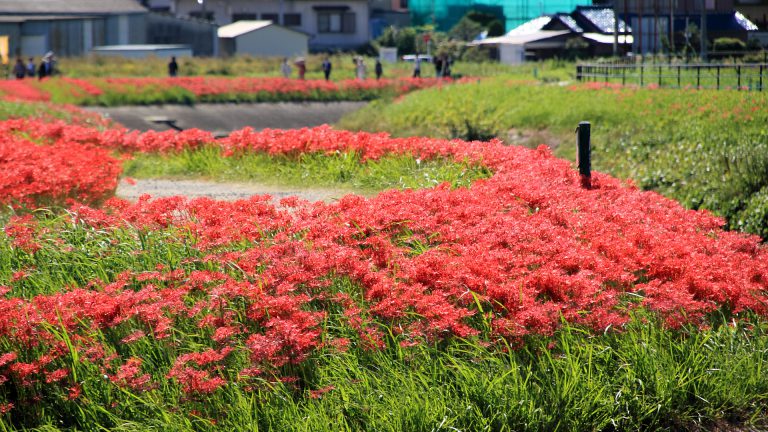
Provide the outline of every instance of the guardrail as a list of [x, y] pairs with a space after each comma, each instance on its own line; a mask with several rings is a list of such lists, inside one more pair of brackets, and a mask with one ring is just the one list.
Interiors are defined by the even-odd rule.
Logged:
[[638, 63], [636, 64], [577, 64], [576, 69], [576, 77], [578, 81], [630, 84], [645, 86], [653, 85], [658, 87], [712, 89], [729, 89], [763, 91], [768, 83], [768, 63], [740, 64], [713, 64], [709, 63], [695, 64], [662, 64]]

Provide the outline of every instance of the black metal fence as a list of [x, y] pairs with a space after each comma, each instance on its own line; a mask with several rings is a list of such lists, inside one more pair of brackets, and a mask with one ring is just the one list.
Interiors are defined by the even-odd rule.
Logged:
[[678, 88], [696, 88], [748, 90], [763, 91], [768, 83], [768, 63], [740, 64], [654, 64], [650, 63], [624, 64], [596, 64], [577, 64], [576, 69], [576, 77], [578, 81], [630, 84], [642, 86], [652, 86]]

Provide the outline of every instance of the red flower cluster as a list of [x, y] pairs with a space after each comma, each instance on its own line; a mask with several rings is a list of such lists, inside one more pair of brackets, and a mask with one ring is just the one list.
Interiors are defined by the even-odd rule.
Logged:
[[0, 80], [0, 94], [5, 100], [14, 101], [32, 101], [37, 102], [50, 100], [50, 95], [44, 92], [34, 85], [34, 80]]
[[[318, 100], [335, 99], [368, 99], [385, 91], [391, 90], [397, 94], [402, 94], [413, 90], [451, 83], [451, 79], [420, 78], [385, 79], [377, 80], [347, 80], [336, 82], [321, 80], [302, 80], [268, 77], [247, 77], [227, 78], [223, 77], [127, 78], [93, 78], [86, 80], [63, 77], [46, 80], [56, 82], [56, 88], [62, 88], [74, 97], [82, 102], [106, 93], [138, 93], [175, 88], [179, 88], [191, 92], [199, 101], [218, 100], [221, 95], [230, 95], [233, 100], [237, 100], [241, 95], [286, 96], [290, 99], [313, 99], [313, 94]], [[33, 101], [44, 101], [50, 99], [50, 95], [46, 92], [33, 80], [3, 81], [0, 85], [0, 91], [7, 99]]]
[[[7, 204], [31, 206], [45, 204], [64, 203], [66, 199], [70, 198], [85, 202], [96, 202], [112, 195], [117, 185], [117, 176], [121, 173], [122, 169], [119, 161], [111, 156], [108, 149], [94, 146], [85, 140], [70, 139], [66, 136], [60, 136], [56, 139], [38, 144], [12, 132], [16, 130], [28, 130], [16, 128], [13, 120], [0, 126], [0, 204]], [[32, 124], [46, 124], [39, 121]], [[28, 133], [34, 137], [36, 133]]]
[[[371, 199], [350, 195], [333, 204], [311, 203], [292, 198], [275, 205], [265, 195], [234, 202], [176, 197], [153, 200], [146, 196], [135, 203], [110, 199], [101, 210], [77, 204], [71, 210], [75, 222], [103, 230], [170, 231], [198, 254], [186, 264], [205, 264], [204, 271], [191, 265], [147, 272], [126, 271], [112, 281], [93, 280], [88, 286], [28, 299], [0, 297], [0, 340], [18, 350], [0, 357], [0, 377], [22, 383], [63, 380], [59, 359], [70, 352], [49, 329], [64, 329], [83, 358], [100, 365], [115, 384], [136, 389], [154, 385], [135, 358], [123, 364], [93, 335], [130, 328], [117, 339], [129, 344], [146, 337], [160, 344], [175, 344], [174, 328], [194, 326], [210, 336], [209, 348], [179, 354], [165, 376], [192, 394], [212, 393], [232, 380], [280, 373], [282, 366], [303, 362], [321, 349], [379, 349], [388, 336], [381, 326], [385, 324], [402, 346], [456, 336], [517, 339], [530, 334], [550, 335], [565, 321], [601, 331], [622, 326], [633, 309], [643, 307], [664, 317], [670, 326], [704, 322], [703, 316], [720, 308], [768, 314], [768, 252], [757, 237], [721, 230], [723, 221], [704, 212], [691, 211], [655, 193], [643, 192], [597, 172], [589, 189], [581, 188], [579, 175], [569, 162], [554, 158], [546, 147], [535, 150], [505, 146], [498, 142], [468, 142], [420, 138], [393, 139], [384, 134], [350, 133], [324, 127], [291, 131], [240, 131], [218, 141], [199, 131], [140, 134], [51, 125], [16, 122], [3, 124], [7, 141], [21, 128], [37, 139], [81, 145], [94, 155], [101, 146], [148, 151], [194, 148], [209, 141], [234, 153], [256, 151], [280, 153], [355, 151], [370, 159], [388, 153], [411, 154], [418, 158], [445, 157], [482, 164], [495, 172], [492, 178], [475, 182], [470, 188], [452, 190], [446, 185], [424, 190], [387, 191]], [[30, 218], [14, 222], [5, 234], [19, 245], [35, 245], [38, 237], [66, 244], [55, 232], [36, 230]], [[340, 322], [332, 331], [322, 326], [332, 313]], [[31, 346], [46, 357], [27, 358]]]

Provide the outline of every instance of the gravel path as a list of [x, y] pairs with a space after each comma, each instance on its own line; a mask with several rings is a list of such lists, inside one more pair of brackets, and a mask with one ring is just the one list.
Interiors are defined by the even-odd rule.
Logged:
[[291, 188], [256, 183], [234, 182], [222, 183], [199, 180], [142, 179], [136, 179], [133, 185], [123, 180], [119, 183], [116, 195], [120, 198], [135, 201], [141, 194], [148, 194], [154, 197], [165, 197], [181, 195], [191, 198], [200, 197], [207, 197], [222, 200], [232, 200], [245, 199], [255, 195], [270, 194], [275, 201], [288, 196], [296, 196], [311, 201], [333, 202], [344, 196], [354, 192], [349, 190], [316, 188], [307, 189]]

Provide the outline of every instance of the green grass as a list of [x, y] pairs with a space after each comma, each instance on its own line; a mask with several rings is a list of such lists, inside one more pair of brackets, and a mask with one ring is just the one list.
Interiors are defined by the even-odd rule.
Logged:
[[593, 169], [633, 180], [642, 188], [655, 190], [695, 209], [707, 209], [727, 218], [729, 227], [768, 237], [768, 211], [765, 207], [768, 184], [768, 120], [765, 108], [768, 104], [768, 93], [727, 91], [662, 89], [578, 90], [563, 86], [527, 84], [501, 77], [438, 89], [429, 89], [405, 96], [394, 103], [376, 101], [342, 119], [337, 126], [349, 130], [386, 131], [397, 136], [433, 136], [446, 138], [485, 139], [496, 137], [509, 141], [511, 130], [533, 132], [529, 145], [549, 144], [555, 147], [557, 155], [575, 160], [575, 127], [581, 121], [591, 121], [592, 128]]
[[491, 172], [485, 168], [464, 163], [455, 163], [444, 160], [419, 161], [409, 155], [401, 156], [388, 156], [381, 159], [361, 162], [359, 155], [352, 153], [344, 153], [329, 155], [307, 153], [296, 156], [271, 156], [264, 153], [251, 153], [230, 157], [223, 157], [219, 148], [206, 147], [198, 150], [187, 151], [166, 155], [138, 154], [124, 165], [126, 175], [138, 178], [204, 178], [220, 181], [247, 181], [294, 187], [330, 187], [368, 192], [397, 188], [426, 188], [448, 181], [454, 187], [467, 187], [473, 180], [490, 177]]
[[[142, 59], [90, 56], [60, 59], [58, 66], [63, 75], [76, 78], [103, 77], [167, 77], [167, 59], [151, 57]], [[181, 76], [241, 76], [245, 77], [258, 76], [282, 76], [279, 69], [283, 58], [259, 58], [247, 56], [238, 56], [230, 58], [180, 58], [179, 63]], [[483, 63], [463, 62], [456, 62], [452, 68], [453, 73], [463, 76], [472, 76], [521, 75], [533, 78], [533, 70], [536, 69], [536, 75], [545, 80], [558, 80], [575, 76], [575, 63], [562, 61], [549, 61], [537, 63], [529, 63], [523, 66], [511, 66], [488, 61]], [[332, 80], [355, 79], [355, 66], [352, 54], [336, 54], [329, 57], [333, 65]], [[402, 61], [394, 64], [384, 63], [384, 77], [411, 77], [413, 64]], [[321, 66], [324, 55], [311, 55], [306, 58], [307, 69], [306, 79], [323, 79]], [[423, 65], [422, 77], [434, 77], [434, 69], [429, 65]], [[365, 57], [369, 72], [369, 76], [373, 74], [374, 57]], [[294, 78], [297, 73], [294, 66], [293, 71]]]

